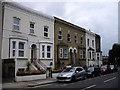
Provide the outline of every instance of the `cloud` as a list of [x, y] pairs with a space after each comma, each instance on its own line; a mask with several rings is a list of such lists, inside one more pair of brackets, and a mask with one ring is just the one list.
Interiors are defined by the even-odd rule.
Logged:
[[117, 9], [117, 2], [46, 2], [48, 3], [43, 2], [37, 3], [39, 2], [26, 3], [24, 2], [20, 4], [22, 4], [29, 7], [52, 16], [57, 16], [61, 18], [74, 24], [78, 25], [87, 29], [92, 29], [90, 30], [96, 33], [101, 35], [102, 41], [102, 47], [103, 55], [107, 55], [109, 50], [110, 48], [111, 50], [112, 45], [117, 42], [117, 40], [118, 34], [117, 36], [118, 30], [118, 25], [117, 16], [118, 18]]

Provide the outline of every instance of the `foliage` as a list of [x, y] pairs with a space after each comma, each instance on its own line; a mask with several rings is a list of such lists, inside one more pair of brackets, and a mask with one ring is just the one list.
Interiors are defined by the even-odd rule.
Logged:
[[46, 71], [44, 70], [33, 70], [29, 71], [23, 70], [25, 71], [19, 71], [17, 72], [17, 76], [23, 76], [30, 75], [34, 75], [45, 74]]
[[114, 43], [111, 50], [109, 50], [109, 60], [108, 58], [109, 62], [108, 60], [109, 64], [115, 64], [120, 65], [120, 44], [115, 43], [115, 45]]
[[28, 72], [30, 70], [31, 62], [29, 60], [26, 64]]

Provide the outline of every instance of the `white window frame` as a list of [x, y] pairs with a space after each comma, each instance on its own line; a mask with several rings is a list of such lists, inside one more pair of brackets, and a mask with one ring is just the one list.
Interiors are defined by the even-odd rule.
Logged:
[[[20, 18], [14, 17], [13, 18], [13, 29], [15, 31], [19, 31], [20, 29]], [[18, 23], [14, 23], [15, 21], [15, 19], [17, 19], [19, 23], [17, 24]], [[17, 28], [19, 29], [15, 29], [15, 26], [19, 27]]]
[[[42, 58], [45, 58], [45, 45], [42, 45]], [[44, 51], [43, 49], [44, 47]], [[44, 53], [44, 57], [43, 55]]]
[[[34, 22], [30, 22], [30, 26], [32, 23], [34, 25], [33, 29], [31, 26], [30, 29], [30, 34], [34, 34], [35, 32], [34, 31], [35, 23]], [[32, 32], [31, 33], [31, 31], [32, 31]]]
[[63, 48], [59, 48], [59, 58], [63, 58]]
[[[27, 53], [27, 41], [26, 40], [14, 39], [10, 39], [10, 58], [27, 58], [26, 51]], [[19, 42], [25, 43], [24, 44], [24, 49], [19, 49]], [[24, 51], [24, 55], [23, 56], [19, 56], [19, 51]], [[15, 47], [13, 50], [13, 41], [14, 42], [16, 42]], [[14, 49], [15, 51], [15, 56], [13, 56], [13, 51]]]
[[67, 59], [68, 59], [68, 49], [66, 47], [64, 50], [64, 58]]
[[[12, 57], [15, 57], [16, 55], [16, 41], [12, 41]], [[15, 46], [13, 48], [13, 42], [15, 42]], [[14, 50], [14, 54], [13, 56], [13, 52]]]
[[83, 50], [80, 50], [80, 59], [83, 59]]
[[87, 46], [90, 46], [90, 39], [88, 37], [87, 42]]
[[[25, 51], [25, 45], [24, 44], [26, 43], [23, 42], [19, 42], [18, 47], [18, 57], [24, 57], [25, 53], [24, 55]], [[20, 44], [21, 43], [23, 44], [23, 49], [21, 49], [19, 48]], [[20, 56], [20, 52], [19, 54], [20, 51], [23, 52], [23, 56]]]
[[[47, 45], [47, 58], [51, 58], [51, 46]], [[48, 51], [48, 47], [50, 47], [50, 51]], [[48, 54], [50, 54], [50, 57], [48, 57]]]
[[[62, 31], [60, 30], [59, 29], [58, 34], [58, 40], [61, 40], [63, 39], [62, 34]], [[60, 39], [59, 38], [60, 36], [62, 38]], [[61, 34], [59, 33], [60, 31], [61, 33]]]
[[[53, 45], [51, 44], [40, 44], [40, 53], [41, 51], [40, 55], [40, 59], [53, 59]], [[50, 51], [47, 51], [47, 47], [50, 46]], [[47, 54], [50, 53], [50, 57], [47, 57]], [[42, 57], [42, 55], [44, 52], [44, 57]], [[44, 51], [42, 50], [43, 48], [44, 45]]]
[[92, 46], [94, 49], [95, 44], [94, 46], [94, 40], [92, 40]]
[[[48, 26], [44, 26], [44, 35], [43, 33], [44, 37], [49, 37], [49, 27]], [[45, 31], [45, 28], [47, 28], [47, 31]], [[47, 35], [48, 36], [45, 36], [45, 32]]]

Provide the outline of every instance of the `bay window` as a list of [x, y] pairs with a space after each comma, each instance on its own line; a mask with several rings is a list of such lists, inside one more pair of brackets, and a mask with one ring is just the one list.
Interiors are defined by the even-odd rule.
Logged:
[[25, 58], [26, 56], [26, 47], [27, 41], [24, 40], [12, 39], [10, 41], [10, 57], [12, 58], [16, 58], [14, 57], [19, 58]]

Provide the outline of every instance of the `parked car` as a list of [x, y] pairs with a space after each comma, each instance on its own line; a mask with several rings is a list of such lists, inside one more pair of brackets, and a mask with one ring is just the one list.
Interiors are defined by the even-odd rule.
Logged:
[[113, 65], [110, 65], [111, 70], [112, 74], [113, 72], [117, 72], [118, 70], [117, 66]]
[[90, 77], [100, 76], [101, 74], [100, 68], [98, 67], [88, 67], [87, 70], [87, 76]]
[[60, 73], [59, 73], [57, 77], [57, 81], [73, 81], [81, 79], [86, 79], [87, 75], [87, 73], [82, 67], [78, 66], [79, 67], [71, 67], [67, 68]]
[[110, 73], [111, 69], [109, 65], [105, 65], [101, 66], [101, 67], [100, 71], [101, 69], [101, 74], [105, 74]]

